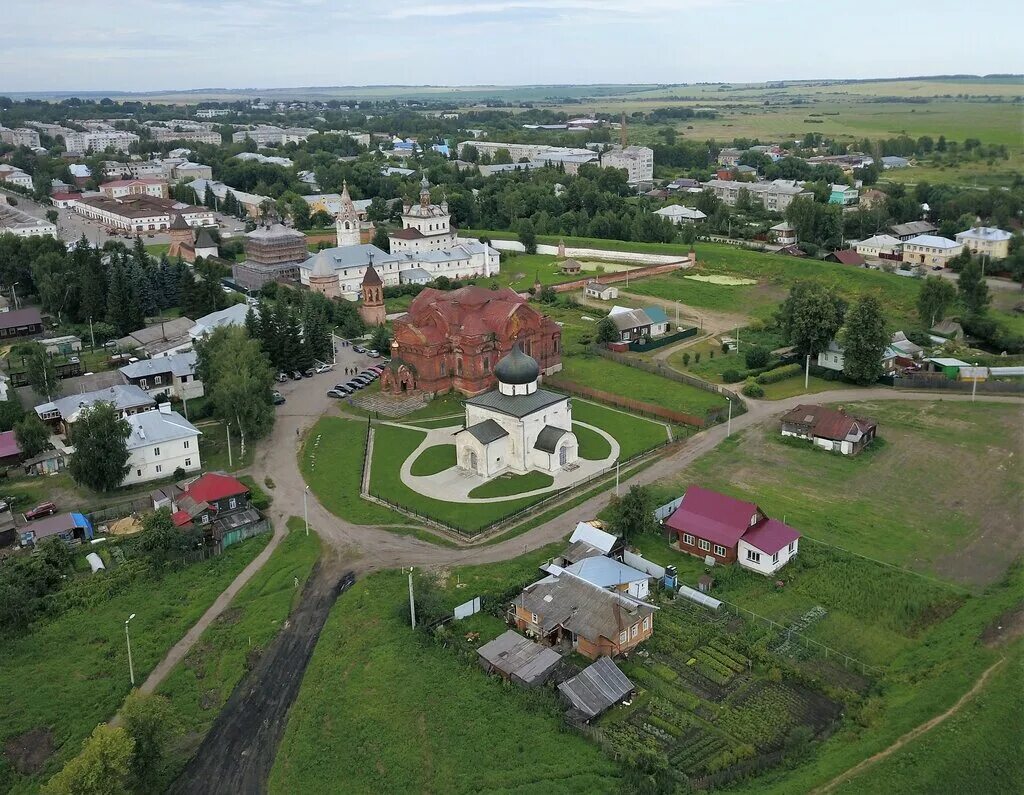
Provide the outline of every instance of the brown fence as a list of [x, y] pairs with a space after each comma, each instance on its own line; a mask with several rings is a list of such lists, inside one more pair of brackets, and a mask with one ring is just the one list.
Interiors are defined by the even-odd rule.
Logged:
[[604, 273], [573, 281], [551, 286], [557, 292], [567, 292], [581, 289], [589, 282], [594, 281], [605, 284], [627, 281], [631, 278], [635, 279], [668, 273], [678, 270], [691, 262], [686, 258], [681, 258], [679, 262], [635, 268], [624, 271]]
[[549, 376], [545, 378], [545, 385], [575, 396], [589, 398], [620, 408], [666, 421], [701, 428], [714, 424], [716, 419], [707, 420], [697, 416], [675, 411], [653, 404], [606, 392], [553, 376]]
[[1024, 381], [981, 381], [974, 385], [968, 381], [961, 381], [949, 380], [942, 376], [911, 375], [894, 379], [894, 386], [899, 389], [920, 390], [937, 390], [961, 393], [971, 393], [972, 389], [979, 394], [1009, 394], [1024, 395]]
[[[592, 351], [603, 357], [624, 365], [631, 367], [706, 391], [713, 392], [733, 401], [733, 413], [735, 417], [746, 412], [745, 402], [735, 393], [724, 387], [678, 371], [661, 361], [651, 362], [646, 360], [609, 350], [600, 346], [593, 346]], [[724, 410], [718, 409], [709, 411], [708, 425], [724, 420]]]

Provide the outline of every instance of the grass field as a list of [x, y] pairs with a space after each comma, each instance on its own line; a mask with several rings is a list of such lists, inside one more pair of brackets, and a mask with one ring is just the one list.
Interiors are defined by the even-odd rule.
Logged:
[[[528, 694], [487, 675], [474, 664], [413, 633], [408, 626], [406, 578], [399, 572], [383, 572], [360, 581], [338, 601], [326, 623], [289, 719], [268, 786], [271, 793], [326, 791], [337, 787], [340, 778], [349, 792], [441, 791], [450, 792], [549, 792], [554, 783], [561, 792], [617, 792], [617, 768], [582, 737], [560, 731], [561, 719], [556, 710], [533, 706]], [[479, 630], [489, 639], [502, 630], [499, 621], [480, 615], [459, 623], [459, 631]], [[479, 573], [466, 572], [470, 585], [462, 594], [478, 594], [485, 583]], [[540, 560], [535, 553], [515, 581], [525, 585]]]
[[360, 493], [362, 463], [365, 452], [365, 423], [333, 417], [323, 417], [311, 428], [304, 441], [300, 462], [300, 467], [304, 478], [325, 508], [340, 517], [357, 524], [407, 524], [409, 520], [403, 515], [362, 499]]
[[[619, 460], [626, 460], [664, 443], [668, 437], [666, 426], [661, 423], [649, 420], [586, 400], [573, 397], [571, 405], [574, 419], [600, 428], [617, 440], [620, 446]], [[579, 431], [575, 429], [583, 451], [583, 440], [579, 438]], [[600, 437], [596, 437], [606, 446], [607, 442]], [[607, 450], [603, 455], [596, 458], [608, 456]]]
[[468, 495], [473, 498], [487, 498], [511, 496], [549, 487], [553, 484], [553, 478], [544, 472], [535, 471], [524, 474], [514, 474], [499, 476], [473, 489]]
[[601, 460], [609, 456], [611, 452], [611, 446], [604, 437], [589, 428], [584, 427], [574, 422], [573, 431], [577, 439], [579, 457], [588, 460]]
[[[780, 438], [774, 424], [737, 435], [691, 465], [683, 476], [663, 481], [666, 492], [679, 495], [687, 484], [695, 483], [756, 502], [771, 516], [781, 518], [811, 538], [972, 587], [997, 581], [1022, 548], [1019, 535], [1012, 532], [1019, 518], [1018, 496], [1022, 491], [1019, 426], [1020, 410], [1017, 405], [934, 402], [851, 403], [846, 410], [878, 420], [880, 445], [853, 458], [835, 455]], [[966, 472], [986, 473], [968, 483], [963, 479]], [[955, 464], [950, 461], [949, 450], [956, 450]]]
[[[751, 316], [760, 317], [770, 313], [787, 295], [784, 289], [766, 283], [754, 285], [726, 285], [703, 282], [687, 278], [680, 273], [642, 278], [630, 283], [629, 292], [679, 302], [683, 305], [706, 309], [729, 312], [737, 312]], [[700, 275], [688, 271], [686, 275]]]
[[726, 399], [718, 394], [680, 383], [600, 357], [573, 356], [563, 360], [563, 370], [549, 380], [555, 387], [562, 380], [601, 390], [626, 398], [644, 401], [671, 410], [703, 417], [709, 410], [726, 408]]
[[316, 532], [306, 536], [302, 520], [294, 517], [288, 521], [289, 534], [216, 622], [208, 628], [182, 662], [178, 664], [158, 689], [158, 693], [168, 698], [179, 723], [179, 736], [167, 756], [163, 779], [169, 784], [196, 750], [234, 688], [284, 625], [319, 555], [320, 543]]
[[5, 708], [0, 713], [0, 737], [6, 742], [32, 730], [40, 730], [48, 739], [36, 739], [34, 746], [52, 740], [53, 752], [35, 778], [16, 774], [6, 754], [0, 755], [0, 788], [4, 791], [36, 791], [41, 777], [47, 777], [76, 752], [97, 723], [110, 719], [130, 691], [123, 622], [132, 612], [137, 615], [131, 625], [132, 652], [136, 682], [141, 683], [166, 652], [188, 630], [236, 575], [265, 545], [269, 537], [261, 536], [230, 547], [220, 556], [157, 576], [148, 573], [86, 607], [71, 609], [52, 620], [40, 622], [25, 636], [4, 639], [0, 646], [0, 687], [5, 695]]
[[415, 476], [429, 476], [443, 471], [457, 465], [455, 445], [438, 445], [427, 448], [415, 459], [411, 466], [411, 474]]

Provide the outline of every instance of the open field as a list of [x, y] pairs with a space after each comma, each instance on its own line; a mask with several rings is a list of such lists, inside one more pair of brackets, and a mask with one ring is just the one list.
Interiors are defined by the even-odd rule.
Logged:
[[[223, 555], [167, 572], [162, 577], [144, 572], [126, 582], [115, 580], [116, 568], [96, 576], [110, 578], [112, 589], [90, 604], [71, 608], [53, 619], [39, 622], [29, 633], [0, 642], [0, 687], [5, 695], [5, 708], [0, 714], [0, 737], [6, 745], [0, 759], [0, 789], [7, 791], [36, 791], [41, 779], [55, 772], [61, 764], [80, 750], [80, 745], [98, 723], [111, 718], [130, 690], [123, 622], [132, 612], [137, 615], [131, 625], [132, 652], [136, 681], [140, 684], [159, 661], [268, 541], [266, 534], [228, 548]], [[26, 741], [33, 756], [25, 775], [18, 775], [12, 755], [20, 755], [18, 738], [28, 732], [38, 732], [38, 736]]]
[[[661, 482], [666, 494], [678, 496], [688, 484], [696, 483], [758, 503], [768, 514], [782, 519], [813, 539], [968, 586], [982, 586], [998, 580], [1023, 548], [1019, 531], [1021, 474], [1020, 407], [1016, 405], [936, 402], [864, 403], [845, 406], [848, 411], [878, 420], [880, 445], [852, 458], [835, 455], [779, 437], [776, 424], [743, 432], [694, 463], [682, 476]], [[984, 477], [965, 479], [963, 473], [985, 473]], [[951, 465], [950, 450], [956, 450], [955, 465]]]
[[[484, 674], [471, 659], [463, 659], [409, 629], [405, 575], [385, 571], [359, 582], [337, 602], [322, 633], [289, 719], [269, 784], [271, 793], [324, 791], [337, 787], [340, 779], [350, 791], [547, 792], [554, 785], [563, 792], [618, 792], [617, 767], [582, 737], [560, 731], [561, 719], [548, 698], [536, 705], [528, 694]], [[508, 581], [467, 572], [470, 584], [459, 597], [501, 592]], [[500, 633], [502, 625], [490, 616], [479, 615], [460, 623], [458, 632], [481, 631], [480, 643]], [[554, 550], [544, 549], [530, 555], [530, 563], [505, 572], [517, 586], [527, 583], [540, 560]]]
[[513, 256], [506, 254], [501, 265], [501, 270], [495, 280], [500, 285], [509, 287], [521, 293], [534, 286], [537, 280], [544, 286], [561, 284], [605, 272], [609, 273], [630, 270], [633, 266], [617, 263], [577, 259], [582, 264], [582, 274], [564, 274], [559, 267], [562, 261], [553, 255], [538, 254], [534, 255], [520, 254]]
[[320, 542], [317, 533], [306, 535], [301, 519], [293, 518], [288, 521], [289, 534], [216, 622], [205, 631], [195, 646], [156, 691], [168, 698], [179, 723], [179, 735], [169, 752], [163, 773], [164, 783], [170, 783], [198, 747], [234, 688], [285, 623], [319, 554]]

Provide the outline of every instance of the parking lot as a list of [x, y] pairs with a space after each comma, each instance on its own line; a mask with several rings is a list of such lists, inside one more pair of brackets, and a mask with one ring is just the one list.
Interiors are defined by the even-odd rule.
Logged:
[[382, 364], [384, 360], [355, 352], [352, 345], [345, 345], [343, 338], [335, 337], [335, 345], [337, 361], [331, 370], [298, 380], [289, 377], [287, 381], [275, 383], [274, 387], [286, 400], [280, 410], [288, 413], [318, 416], [328, 409], [336, 400], [325, 393], [338, 384], [344, 384], [355, 376], [346, 374], [346, 368], [354, 368], [357, 374], [374, 365]]

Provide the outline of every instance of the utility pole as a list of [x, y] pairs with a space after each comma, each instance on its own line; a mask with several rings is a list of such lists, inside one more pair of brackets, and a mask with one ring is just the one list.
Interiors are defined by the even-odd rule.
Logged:
[[127, 649], [131, 685], [134, 689], [135, 682], [131, 649], [129, 631], [129, 622], [137, 615], [133, 612], [124, 623], [125, 629]]
[[309, 489], [309, 485], [306, 485], [303, 492], [303, 498], [304, 520], [305, 530], [307, 538], [309, 534], [308, 514], [308, 510], [307, 497]]
[[94, 334], [93, 329], [93, 320], [91, 315], [89, 319], [89, 323], [91, 342], [92, 348], [95, 349], [96, 347]]
[[810, 355], [808, 354], [806, 355], [805, 376], [805, 392], [809, 387], [809, 371]]
[[411, 625], [414, 630], [416, 626], [416, 621], [414, 597], [413, 582], [413, 568], [410, 566], [408, 577], [409, 597], [410, 607]]
[[731, 422], [732, 406], [732, 402], [731, 398], [727, 398], [728, 402], [728, 408], [727, 431], [727, 436], [731, 436]]
[[620, 468], [620, 461], [616, 460], [616, 483], [615, 492], [616, 496], [619, 496], [619, 490]]
[[226, 425], [227, 446], [229, 459], [229, 467], [233, 467], [233, 463], [231, 446], [230, 435], [230, 421]]
[[978, 381], [978, 364], [976, 361], [974, 364], [974, 370], [972, 374], [972, 402], [975, 401], [977, 381]]

